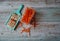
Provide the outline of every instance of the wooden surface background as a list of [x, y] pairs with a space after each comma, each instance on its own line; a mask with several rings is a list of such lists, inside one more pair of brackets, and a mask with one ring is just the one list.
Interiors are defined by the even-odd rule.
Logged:
[[[26, 2], [12, 1], [2, 1], [0, 0], [1, 1], [0, 4], [0, 41], [60, 41], [60, 6], [55, 4], [54, 2], [54, 4], [50, 4], [50, 5], [45, 4], [45, 2], [40, 2], [42, 3], [38, 2], [40, 3], [34, 2], [36, 3], [30, 2]], [[36, 15], [36, 20], [38, 25], [37, 26], [35, 30], [32, 28], [31, 31], [31, 36], [29, 37], [25, 36], [21, 36], [22, 34], [20, 32], [20, 28], [16, 28], [18, 29], [12, 32], [9, 30], [5, 24], [6, 20], [9, 18], [11, 11], [12, 13], [14, 9], [15, 10], [20, 6], [18, 5], [22, 4], [33, 7], [36, 11], [37, 12]], [[50, 2], [52, 2], [51, 0]]]

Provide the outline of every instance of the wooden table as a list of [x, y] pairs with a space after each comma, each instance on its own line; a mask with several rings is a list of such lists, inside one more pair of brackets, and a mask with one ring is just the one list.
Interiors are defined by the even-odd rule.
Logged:
[[35, 30], [32, 28], [31, 31], [31, 36], [30, 37], [24, 36], [23, 37], [21, 33], [20, 32], [20, 28], [16, 28], [18, 29], [12, 32], [9, 30], [5, 24], [6, 20], [9, 18], [11, 11], [12, 13], [14, 9], [15, 11], [19, 6], [19, 5], [23, 3], [17, 2], [1, 2], [0, 7], [0, 41], [59, 41], [60, 39], [60, 7], [55, 5], [47, 5], [45, 4], [41, 5], [37, 4], [39, 5], [30, 3], [29, 4], [25, 3], [22, 4], [24, 4], [28, 6], [29, 6], [33, 7], [36, 11], [37, 12], [36, 15], [36, 20], [38, 25], [37, 26]]

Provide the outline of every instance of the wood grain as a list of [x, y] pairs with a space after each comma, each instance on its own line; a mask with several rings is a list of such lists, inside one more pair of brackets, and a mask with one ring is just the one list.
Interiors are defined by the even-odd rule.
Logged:
[[[24, 3], [23, 4], [24, 4], [28, 6], [29, 6], [33, 7], [36, 11], [37, 13], [36, 14], [36, 18], [37, 24], [38, 24], [36, 29], [34, 30], [32, 27], [31, 32], [31, 36], [30, 37], [24, 36], [23, 37], [21, 33], [20, 32], [21, 28], [20, 27], [16, 29], [18, 30], [11, 32], [7, 27], [5, 24], [5, 23], [9, 17], [10, 16], [10, 12], [11, 13], [18, 8], [20, 4], [21, 4], [23, 3], [17, 2], [2, 2], [0, 5], [0, 41], [59, 41], [60, 39], [59, 35], [60, 37], [60, 15], [57, 15], [56, 17], [57, 12], [58, 13], [60, 14], [60, 7], [59, 7], [55, 5], [46, 5], [42, 4], [44, 5], [41, 5], [37, 4], [39, 5], [28, 3], [30, 4]], [[56, 25], [54, 26], [51, 25]]]

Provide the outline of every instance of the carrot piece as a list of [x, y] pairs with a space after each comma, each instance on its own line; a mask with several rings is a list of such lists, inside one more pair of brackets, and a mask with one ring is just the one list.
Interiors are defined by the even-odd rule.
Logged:
[[31, 8], [29, 8], [27, 7], [23, 16], [21, 20], [21, 22], [28, 24], [29, 24], [32, 19], [33, 15], [34, 17], [35, 12], [36, 11]]
[[21, 33], [25, 32], [29, 34], [27, 35], [30, 36], [30, 28], [27, 28], [27, 29], [23, 27], [23, 31], [22, 29]]

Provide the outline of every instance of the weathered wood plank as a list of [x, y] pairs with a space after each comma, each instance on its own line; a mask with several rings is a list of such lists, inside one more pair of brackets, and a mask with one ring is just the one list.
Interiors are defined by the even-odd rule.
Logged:
[[[49, 41], [50, 40], [50, 41], [59, 41], [60, 40], [60, 37], [59, 36], [60, 36], [60, 7], [57, 6], [56, 5], [45, 5], [44, 3], [43, 5], [39, 5], [39, 4], [38, 5], [37, 4], [33, 4], [31, 5], [31, 3], [28, 4], [26, 2], [25, 5], [29, 6], [30, 5], [31, 7], [34, 7], [34, 9], [36, 9], [37, 12], [37, 14], [36, 14], [36, 20], [38, 24], [37, 28], [34, 30], [33, 28], [31, 29], [31, 36], [30, 37], [22, 36], [22, 34], [20, 33], [20, 28], [17, 28], [17, 30], [12, 32], [7, 27], [4, 23], [6, 22], [7, 18], [9, 17], [11, 12], [13, 12], [13, 10], [16, 10], [20, 4], [20, 2], [13, 2], [11, 3], [11, 2], [4, 2], [0, 4], [0, 41]], [[18, 3], [16, 4], [16, 3]], [[17, 4], [19, 4], [17, 5]], [[35, 7], [36, 6], [36, 7]], [[53, 38], [53, 39], [52, 39]]]

